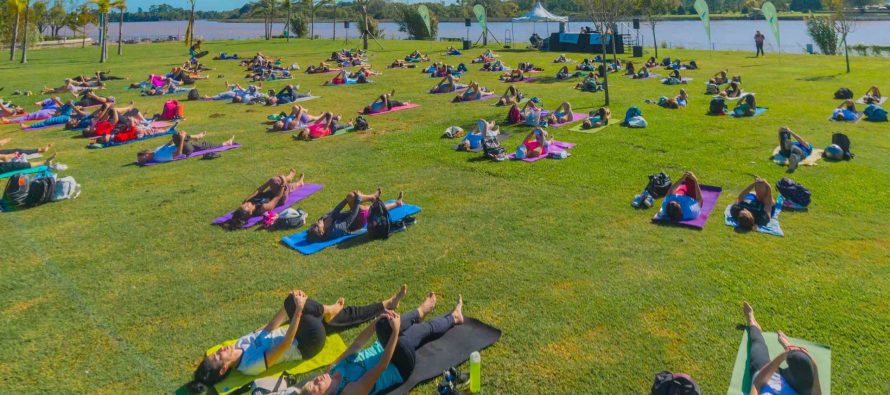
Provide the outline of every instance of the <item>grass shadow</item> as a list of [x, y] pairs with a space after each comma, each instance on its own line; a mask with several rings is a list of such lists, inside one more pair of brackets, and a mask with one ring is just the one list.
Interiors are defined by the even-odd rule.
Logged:
[[822, 76], [817, 76], [801, 78], [797, 78], [797, 80], [802, 81], [812, 82], [833, 80], [835, 79], [841, 75], [841, 73], [835, 73], [837, 74]]

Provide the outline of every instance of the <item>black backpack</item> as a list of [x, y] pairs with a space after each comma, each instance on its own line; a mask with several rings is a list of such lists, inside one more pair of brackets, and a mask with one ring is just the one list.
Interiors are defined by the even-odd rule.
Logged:
[[651, 391], [651, 395], [701, 395], [701, 391], [698, 385], [688, 374], [680, 373], [673, 373], [669, 371], [663, 371], [656, 374], [654, 382]]
[[362, 116], [358, 116], [355, 120], [354, 125], [354, 130], [359, 131], [364, 131], [369, 129], [370, 127], [368, 122], [366, 118]]
[[788, 178], [783, 178], [775, 184], [778, 190], [784, 198], [800, 206], [805, 207], [809, 205], [811, 201], [811, 193], [808, 189]]
[[667, 174], [662, 172], [648, 176], [649, 180], [649, 184], [647, 185], [646, 190], [653, 198], [657, 198], [664, 197], [672, 186], [672, 182], [670, 178]]
[[722, 96], [712, 98], [709, 107], [709, 114], [716, 115], [722, 114], [727, 111], [727, 107], [724, 100]]
[[24, 202], [25, 206], [29, 206], [31, 207], [40, 205], [51, 201], [54, 193], [56, 179], [53, 177], [39, 177], [31, 180], [28, 189], [27, 195]]
[[850, 152], [851, 144], [849, 137], [842, 133], [836, 133], [832, 135], [832, 144], [837, 144], [844, 152], [844, 160], [850, 160], [856, 156]]
[[391, 232], [391, 218], [384, 202], [379, 199], [377, 199], [371, 206], [368, 213], [367, 228], [368, 234], [371, 239], [388, 239], [389, 235]]
[[501, 161], [506, 160], [506, 151], [502, 148], [500, 144], [500, 140], [495, 136], [489, 136], [482, 139], [482, 149], [485, 157], [495, 161]]
[[199, 100], [201, 98], [199, 92], [195, 87], [188, 92], [188, 100], [193, 101]]
[[3, 195], [3, 202], [5, 207], [10, 208], [24, 206], [29, 193], [29, 189], [31, 182], [31, 176], [26, 174], [16, 174], [9, 178]]
[[848, 88], [840, 88], [835, 92], [834, 97], [836, 99], [852, 99], [854, 95], [852, 91]]

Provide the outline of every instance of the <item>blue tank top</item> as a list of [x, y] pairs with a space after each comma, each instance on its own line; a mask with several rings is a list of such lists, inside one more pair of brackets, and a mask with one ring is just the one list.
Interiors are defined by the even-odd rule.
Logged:
[[[378, 364], [384, 353], [384, 349], [379, 341], [375, 341], [373, 345], [361, 351], [346, 358], [335, 366], [331, 372], [332, 375], [339, 372], [342, 378], [337, 389], [336, 394], [340, 395], [347, 385], [361, 379], [363, 375]], [[368, 395], [375, 395], [396, 387], [405, 382], [398, 370], [394, 365], [390, 363], [377, 380]]]

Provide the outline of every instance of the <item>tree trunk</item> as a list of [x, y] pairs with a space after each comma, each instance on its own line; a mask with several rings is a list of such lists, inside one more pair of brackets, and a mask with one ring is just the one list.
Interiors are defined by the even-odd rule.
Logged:
[[118, 55], [121, 56], [122, 54], [122, 30], [124, 19], [124, 11], [122, 8], [120, 11], [119, 27], [118, 46]]
[[287, 14], [287, 20], [285, 26], [286, 41], [289, 42], [291, 30], [292, 10], [290, 3], [291, 0], [285, 0], [288, 1]]
[[13, 26], [12, 39], [10, 47], [10, 61], [14, 61], [15, 57], [15, 53], [18, 36], [18, 27], [20, 15], [20, 12], [16, 12], [14, 25]]
[[363, 39], [363, 48], [366, 52], [368, 49], [368, 37], [370, 33], [369, 30], [369, 20], [368, 16], [367, 7], [365, 4], [363, 7], [364, 24]]
[[30, 9], [29, 11], [30, 4], [26, 4], [25, 11], [24, 27], [24, 31], [22, 43], [22, 52], [21, 63], [23, 64], [27, 63], [27, 49], [28, 33], [29, 17]]
[[848, 47], [847, 48], [846, 32], [843, 36], [844, 49], [845, 53], [846, 65], [846, 72], [849, 73], [851, 72], [849, 56]]
[[337, 19], [337, 5], [336, 0], [334, 0], [333, 23], [333, 29], [332, 40], [336, 40]]
[[193, 42], [195, 26], [195, 2], [191, 3], [190, 17], [189, 21], [190, 21], [191, 28], [189, 31], [188, 43], [191, 45]]
[[650, 18], [650, 22], [652, 30], [653, 39], [654, 51], [654, 55], [657, 60], [658, 58], [658, 45], [656, 37], [655, 23]]
[[608, 106], [610, 103], [610, 87], [608, 83], [608, 75], [609, 73], [605, 55], [607, 50], [606, 45], [604, 40], [600, 40], [603, 53], [602, 60], [602, 65], [604, 69], [603, 79], [603, 83], [605, 96], [605, 102], [604, 106]]
[[[82, 42], [82, 48], [85, 48], [86, 38], [86, 31], [87, 27], [88, 26], [84, 25], [82, 31], [83, 35]], [[76, 34], [76, 31], [75, 32]]]
[[315, 37], [314, 32], [314, 25], [315, 11], [315, 6], [311, 4], [311, 15], [310, 40], [314, 40]]
[[108, 24], [110, 13], [106, 13], [103, 18], [103, 33], [102, 53], [103, 63], [107, 61], [108, 55], [108, 48], [107, 44], [108, 36]]

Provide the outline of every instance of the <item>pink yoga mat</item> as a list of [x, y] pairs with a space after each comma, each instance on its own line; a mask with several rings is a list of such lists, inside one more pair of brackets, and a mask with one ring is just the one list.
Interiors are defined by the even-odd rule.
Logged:
[[572, 119], [562, 123], [555, 123], [547, 125], [550, 127], [560, 127], [570, 123], [577, 122], [587, 118], [589, 115], [585, 113], [580, 113], [574, 112], [573, 115]]
[[369, 113], [367, 114], [363, 112], [359, 112], [360, 115], [374, 116], [404, 110], [419, 107], [419, 104], [413, 103], [404, 103], [404, 105], [399, 107], [394, 107], [389, 110], [375, 113]]
[[[699, 229], [703, 229], [704, 226], [713, 210], [722, 191], [721, 187], [701, 185], [702, 199], [702, 206], [700, 209], [700, 214], [696, 219], [678, 222], [675, 224]], [[665, 214], [660, 211], [652, 218], [652, 222], [658, 222], [671, 223]]]
[[[553, 153], [564, 151], [571, 148], [577, 144], [558, 141], [553, 141], [548, 152]], [[534, 162], [547, 157], [549, 154], [547, 155], [543, 155], [531, 158], [525, 158], [521, 161], [530, 162]], [[510, 160], [515, 160], [515, 153], [508, 156]]]
[[[286, 201], [282, 204], [274, 208], [272, 211], [278, 214], [302, 200], [323, 189], [325, 185], [321, 184], [305, 184], [301, 187], [289, 193], [287, 197]], [[232, 218], [234, 211], [233, 211], [214, 220], [211, 224], [218, 225], [224, 223]], [[256, 216], [249, 219], [242, 228], [249, 228], [259, 223], [264, 218], [261, 216]]]
[[[175, 161], [192, 158], [197, 156], [201, 156], [207, 153], [216, 152], [221, 152], [241, 147], [241, 145], [237, 143], [229, 146], [225, 146], [207, 150], [200, 151], [196, 151], [191, 154], [187, 156], [181, 155], [172, 160]], [[141, 166], [152, 166], [166, 163], [170, 162], [148, 162]]]

